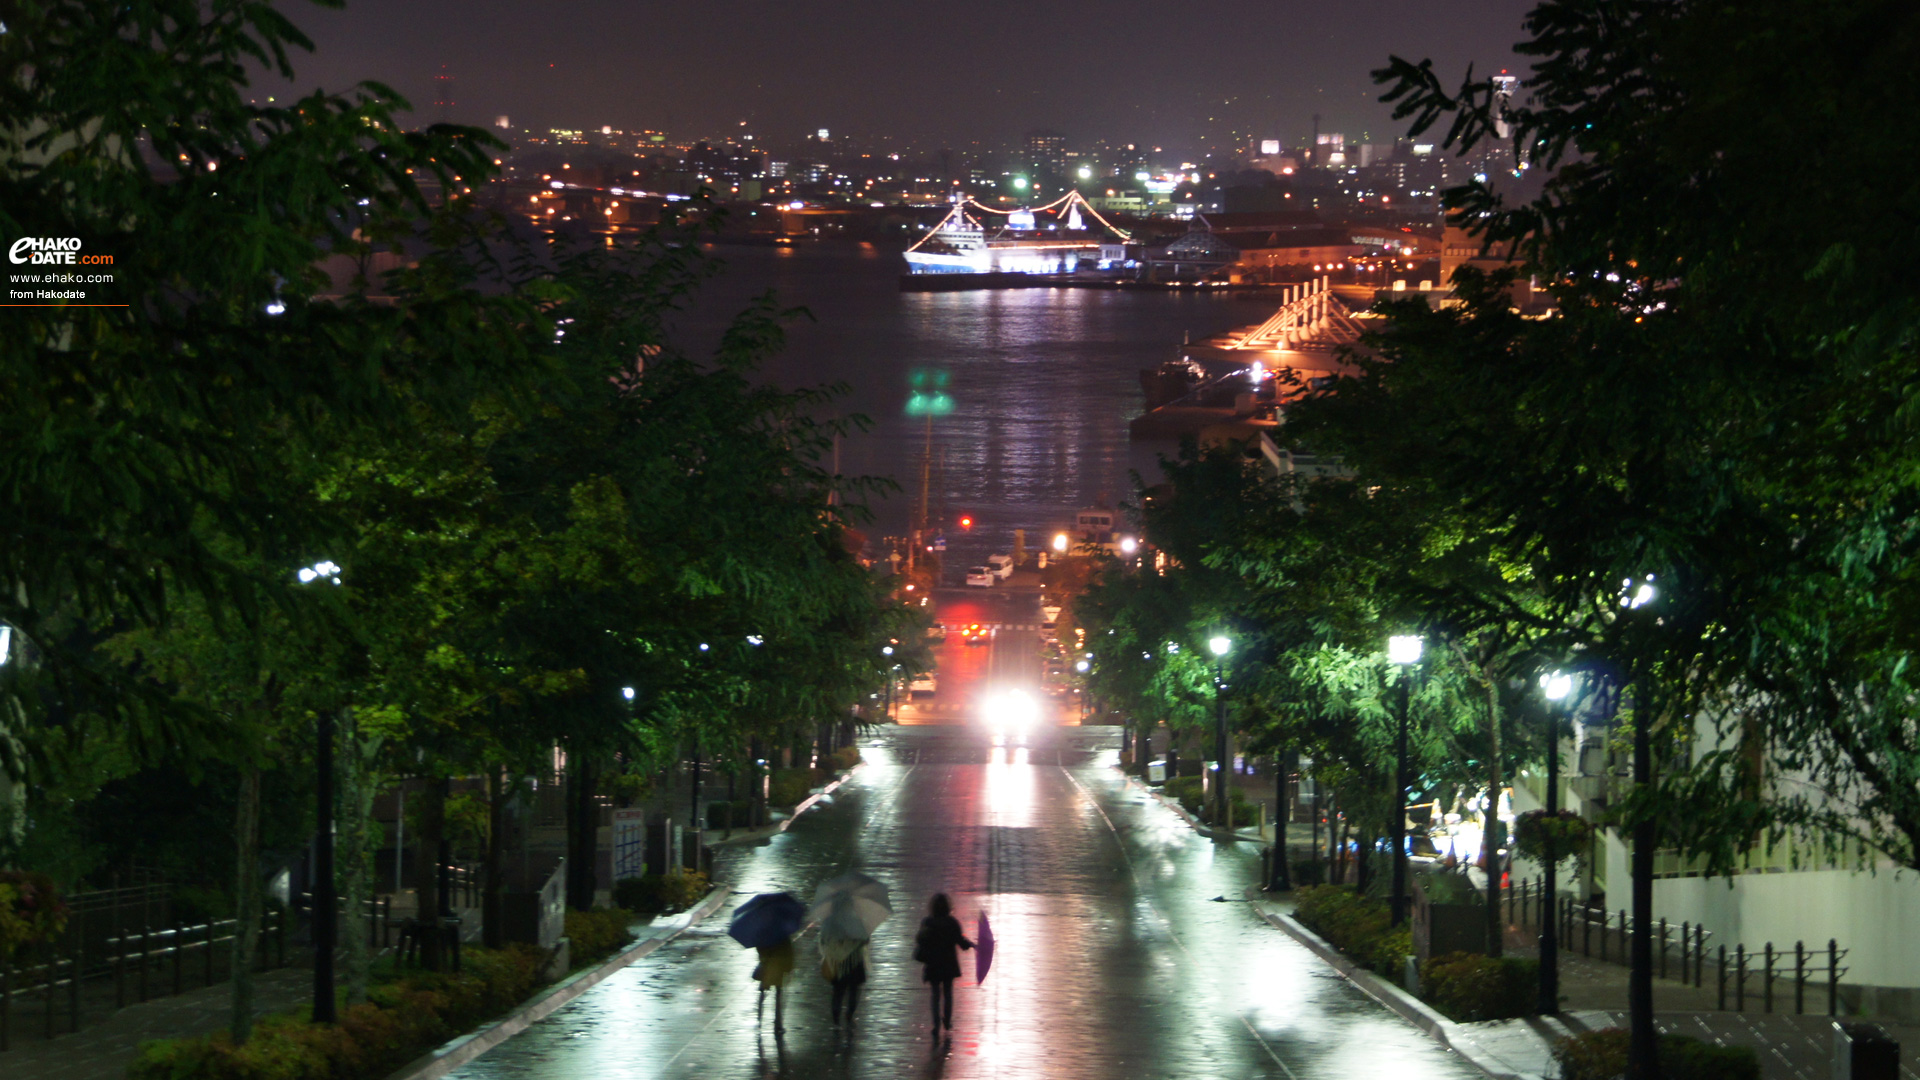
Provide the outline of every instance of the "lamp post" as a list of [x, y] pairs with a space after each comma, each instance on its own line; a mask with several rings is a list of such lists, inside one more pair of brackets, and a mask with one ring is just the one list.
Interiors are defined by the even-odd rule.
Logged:
[[[1652, 946], [1653, 899], [1652, 894], [1653, 855], [1658, 836], [1653, 816], [1642, 812], [1631, 826], [1630, 891], [1634, 924], [1630, 943], [1628, 1080], [1653, 1080], [1658, 1071], [1658, 1041], [1653, 1019]], [[1632, 769], [1635, 788], [1643, 790], [1652, 782], [1651, 719], [1646, 703], [1635, 696], [1632, 739]], [[1624, 580], [1620, 603], [1631, 611], [1652, 603], [1658, 596], [1651, 574], [1642, 581]]]
[[[316, 1023], [333, 1023], [337, 1020], [333, 956], [336, 943], [337, 902], [334, 861], [334, 834], [333, 714], [324, 707], [316, 711], [316, 830], [314, 838], [314, 881], [311, 886], [312, 942], [314, 953], [312, 1021]], [[340, 567], [328, 560], [296, 571], [297, 580], [304, 585], [323, 580], [340, 585]]]
[[1407, 912], [1407, 866], [1405, 802], [1408, 785], [1410, 684], [1423, 652], [1423, 639], [1416, 635], [1399, 635], [1390, 637], [1388, 651], [1389, 661], [1400, 667], [1397, 726], [1394, 803], [1389, 822], [1393, 847], [1391, 909], [1391, 926], [1404, 925]]
[[[887, 670], [887, 676], [886, 695], [884, 707], [888, 722], [894, 722], [894, 672], [897, 666], [889, 666]], [[894, 651], [892, 645], [882, 647], [882, 654], [890, 661]]]
[[1215, 635], [1209, 641], [1209, 647], [1216, 660], [1216, 720], [1215, 809], [1213, 819], [1216, 839], [1220, 838], [1222, 826], [1226, 828], [1226, 838], [1231, 839], [1231, 823], [1228, 816], [1230, 803], [1227, 788], [1229, 781], [1229, 738], [1224, 706], [1224, 659], [1231, 649], [1231, 640], [1223, 635]]
[[[1558, 1012], [1557, 930], [1556, 925], [1557, 890], [1557, 860], [1551, 855], [1545, 860], [1541, 931], [1538, 941], [1539, 976], [1537, 1008], [1542, 1015]], [[1559, 813], [1558, 773], [1559, 755], [1559, 718], [1556, 704], [1565, 700], [1571, 691], [1572, 677], [1556, 671], [1542, 676], [1540, 680], [1544, 696], [1548, 703], [1545, 710], [1547, 725], [1547, 768], [1545, 793], [1545, 809], [1550, 821]]]

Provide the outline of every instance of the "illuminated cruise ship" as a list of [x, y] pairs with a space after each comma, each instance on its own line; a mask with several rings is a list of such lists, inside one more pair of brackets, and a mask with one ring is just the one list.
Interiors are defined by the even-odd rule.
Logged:
[[[1082, 208], [1115, 235], [1127, 235], [1100, 217], [1075, 190], [1053, 203], [1040, 208], [1009, 211], [990, 208], [965, 197], [957, 197], [950, 213], [904, 253], [911, 274], [960, 274], [997, 273], [1051, 274], [1073, 272], [1083, 253], [1098, 253], [1102, 238], [1086, 228], [1081, 215]], [[1040, 226], [1035, 215], [1051, 211], [1060, 219], [1058, 225]], [[1004, 217], [1005, 221], [989, 226], [968, 210]]]

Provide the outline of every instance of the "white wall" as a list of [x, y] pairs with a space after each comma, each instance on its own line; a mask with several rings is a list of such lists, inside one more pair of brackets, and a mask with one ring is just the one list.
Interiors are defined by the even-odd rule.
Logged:
[[1731, 878], [1668, 878], [1655, 881], [1655, 913], [1674, 923], [1683, 920], [1702, 923], [1714, 934], [1713, 943], [1744, 944], [1753, 952], [1769, 941], [1790, 952], [1796, 939], [1823, 950], [1831, 937], [1850, 953], [1845, 957], [1845, 983], [1887, 987], [1920, 987], [1920, 874], [1882, 870], [1876, 874], [1843, 870], [1746, 874]]

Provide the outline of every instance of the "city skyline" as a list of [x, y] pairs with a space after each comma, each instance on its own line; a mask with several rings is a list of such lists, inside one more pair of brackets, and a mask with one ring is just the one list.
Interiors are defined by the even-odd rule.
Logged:
[[[989, 147], [1014, 142], [1029, 128], [1059, 129], [1078, 143], [1140, 141], [1193, 147], [1224, 146], [1252, 138], [1308, 139], [1317, 114], [1322, 129], [1382, 141], [1401, 134], [1368, 75], [1394, 55], [1433, 59], [1443, 78], [1519, 67], [1510, 47], [1533, 0], [1491, 0], [1443, 8], [1397, 0], [1336, 8], [1227, 2], [1186, 21], [1169, 20], [1162, 8], [1127, 2], [1093, 12], [1075, 5], [993, 3], [964, 15], [850, 3], [814, 10], [756, 11], [723, 1], [696, 22], [662, 22], [657, 11], [595, 0], [567, 0], [540, 8], [535, 23], [521, 4], [362, 0], [339, 10], [289, 8], [286, 13], [315, 41], [315, 53], [296, 56], [293, 86], [262, 78], [262, 91], [343, 89], [366, 79], [387, 83], [411, 101], [415, 118], [485, 125], [505, 114], [516, 127], [605, 126], [713, 135], [745, 125], [763, 138], [790, 139], [820, 129], [917, 146]], [[441, 74], [452, 76], [451, 107], [436, 107]]]

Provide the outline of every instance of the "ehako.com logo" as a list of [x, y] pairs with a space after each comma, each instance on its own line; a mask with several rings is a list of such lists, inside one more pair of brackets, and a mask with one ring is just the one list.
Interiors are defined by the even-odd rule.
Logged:
[[82, 255], [82, 242], [77, 238], [23, 237], [12, 242], [8, 254], [12, 264], [53, 265], [112, 265], [112, 255]]

